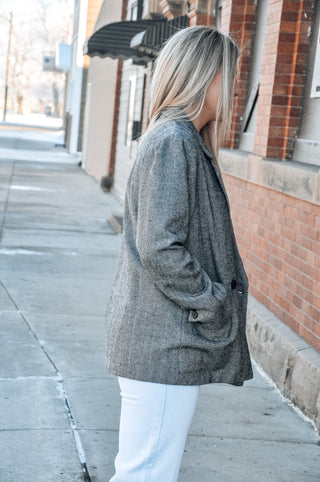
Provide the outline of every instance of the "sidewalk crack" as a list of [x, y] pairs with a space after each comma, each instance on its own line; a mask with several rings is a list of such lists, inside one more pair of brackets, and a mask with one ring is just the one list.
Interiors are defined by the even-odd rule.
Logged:
[[91, 482], [91, 478], [88, 469], [85, 455], [79, 432], [76, 425], [70, 406], [68, 400], [63, 383], [63, 379], [60, 373], [58, 373], [59, 377], [56, 387], [60, 395], [64, 402], [65, 409], [66, 409], [70, 424], [73, 434], [76, 445], [78, 456], [82, 467], [82, 471], [84, 479], [84, 482]]

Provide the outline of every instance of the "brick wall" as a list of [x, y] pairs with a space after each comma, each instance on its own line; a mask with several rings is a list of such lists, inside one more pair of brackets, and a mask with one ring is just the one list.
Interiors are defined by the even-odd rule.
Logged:
[[[320, 206], [256, 184], [225, 174], [225, 180], [230, 200], [236, 234], [250, 283], [250, 293], [280, 319], [320, 352]], [[254, 152], [257, 156], [291, 160], [296, 134], [300, 124], [309, 42], [309, 35], [315, 3], [310, 0], [269, 0], [267, 23], [260, 82]], [[246, 87], [250, 63], [250, 44], [254, 27], [254, 3], [249, 0], [224, 0], [222, 14], [222, 30], [231, 34], [243, 50], [238, 76], [240, 94], [235, 104], [230, 147], [237, 148], [241, 125], [241, 118], [246, 100]]]
[[[320, 352], [320, 206], [230, 175], [223, 174], [230, 199], [235, 231], [250, 283], [250, 293], [280, 319]], [[266, 34], [262, 61], [254, 153], [259, 156], [290, 160], [292, 155], [295, 137], [300, 122], [309, 42], [308, 34], [311, 26], [314, 2], [310, 0], [269, 0]], [[239, 145], [242, 118], [248, 97], [248, 80], [250, 71], [252, 47], [256, 18], [256, 0], [224, 0], [222, 9], [221, 30], [231, 35], [242, 50], [238, 73], [237, 88], [229, 147], [237, 149]], [[212, 15], [212, 1], [189, 1], [190, 25], [204, 24], [212, 25], [216, 22]], [[173, 2], [160, 2], [167, 5]]]
[[250, 282], [250, 293], [279, 318], [320, 352], [320, 206], [296, 198], [228, 175], [223, 175], [228, 192], [236, 235], [240, 250]]

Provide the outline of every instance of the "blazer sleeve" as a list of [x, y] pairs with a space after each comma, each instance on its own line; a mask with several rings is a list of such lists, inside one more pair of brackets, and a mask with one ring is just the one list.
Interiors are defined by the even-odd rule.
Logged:
[[194, 203], [195, 189], [195, 180], [190, 169], [188, 171], [188, 156], [192, 155], [195, 151], [192, 141], [178, 136], [171, 137], [162, 140], [144, 151], [139, 177], [139, 189], [136, 242], [138, 251], [141, 261], [157, 288], [171, 300], [175, 302], [183, 308], [191, 310], [188, 316], [188, 321], [203, 322], [213, 321], [215, 312], [227, 296], [226, 287], [222, 284], [211, 280], [206, 272], [200, 264], [184, 246], [188, 233], [192, 207]]

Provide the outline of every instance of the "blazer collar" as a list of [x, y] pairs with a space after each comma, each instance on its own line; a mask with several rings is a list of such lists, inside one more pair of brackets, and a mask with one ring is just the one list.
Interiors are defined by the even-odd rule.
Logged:
[[186, 122], [186, 123], [190, 129], [194, 132], [194, 134], [198, 139], [198, 141], [203, 150], [209, 158], [213, 160], [214, 163], [214, 158], [212, 153], [206, 145], [201, 135], [196, 128], [191, 120], [187, 119]]
[[211, 162], [211, 164], [217, 177], [222, 190], [224, 194], [226, 199], [229, 212], [230, 214], [230, 208], [229, 201], [227, 193], [225, 189], [224, 183], [222, 178], [221, 173], [217, 166], [212, 153], [206, 145], [201, 135], [196, 128], [190, 119], [187, 119], [185, 122], [188, 127], [192, 130], [199, 143], [199, 144]]

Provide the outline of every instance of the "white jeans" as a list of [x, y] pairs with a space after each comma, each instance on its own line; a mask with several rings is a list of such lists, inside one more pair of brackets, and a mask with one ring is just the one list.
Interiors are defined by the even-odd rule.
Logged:
[[122, 398], [119, 437], [119, 450], [115, 460], [116, 473], [109, 482], [177, 482], [179, 470], [184, 450], [185, 443], [199, 395], [199, 386], [169, 385], [139, 381], [118, 377]]

